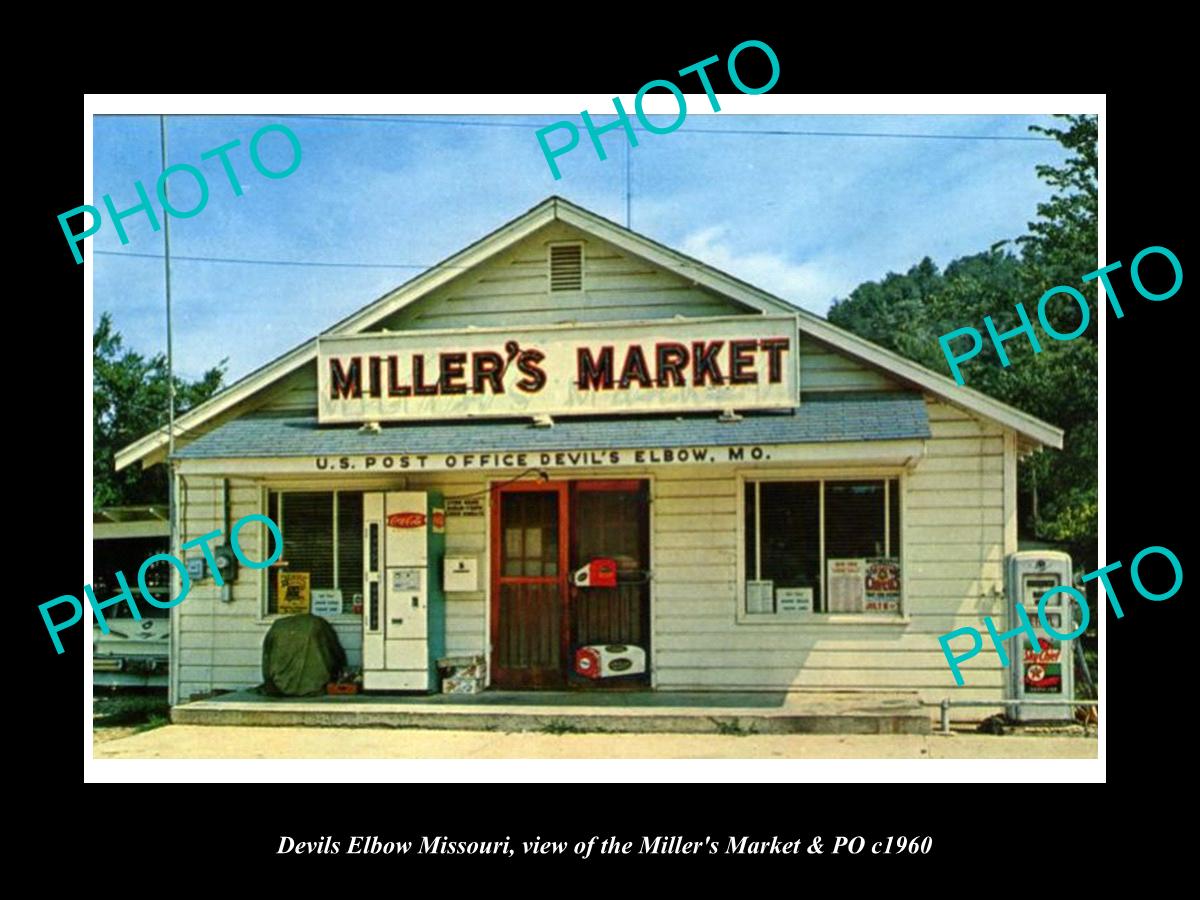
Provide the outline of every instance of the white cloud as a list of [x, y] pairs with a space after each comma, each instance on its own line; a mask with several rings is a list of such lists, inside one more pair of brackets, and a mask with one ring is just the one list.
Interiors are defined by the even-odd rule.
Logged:
[[711, 226], [686, 235], [678, 245], [681, 251], [719, 269], [813, 312], [823, 315], [833, 297], [843, 288], [843, 278], [830, 267], [818, 261], [796, 263], [778, 254], [761, 251], [741, 252], [727, 236], [728, 226]]

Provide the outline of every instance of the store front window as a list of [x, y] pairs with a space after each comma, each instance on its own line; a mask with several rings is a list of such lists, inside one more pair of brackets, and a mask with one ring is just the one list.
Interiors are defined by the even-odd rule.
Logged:
[[744, 621], [835, 613], [900, 614], [900, 497], [899, 478], [860, 480], [746, 480], [743, 497], [744, 568], [745, 576], [741, 616]]
[[[340, 609], [342, 614], [360, 614], [362, 609], [363, 581], [363, 496], [361, 491], [271, 491], [268, 498], [268, 517], [280, 526], [284, 545], [282, 557], [268, 571], [267, 614], [298, 612], [294, 604], [307, 594], [309, 611]], [[291, 608], [280, 609], [280, 583], [285, 585], [285, 595], [293, 585], [292, 595], [284, 605]], [[273, 553], [275, 539], [270, 538]]]

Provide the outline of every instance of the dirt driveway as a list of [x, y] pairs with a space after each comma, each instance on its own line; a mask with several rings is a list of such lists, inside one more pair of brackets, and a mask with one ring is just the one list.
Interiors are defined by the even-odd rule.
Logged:
[[1097, 738], [1078, 736], [996, 736], [972, 733], [879, 736], [815, 735], [604, 734], [555, 734], [373, 728], [331, 728], [171, 725], [95, 744], [95, 759], [160, 759], [183, 758], [244, 759], [267, 758], [482, 758], [486, 759], [659, 758], [699, 759], [716, 758], [929, 758], [1071, 758], [1094, 759], [1097, 755]]

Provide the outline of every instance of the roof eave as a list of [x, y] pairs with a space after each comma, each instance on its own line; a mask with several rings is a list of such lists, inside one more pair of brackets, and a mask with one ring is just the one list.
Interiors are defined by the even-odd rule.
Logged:
[[[386, 294], [363, 309], [325, 329], [322, 334], [361, 329], [389, 315], [421, 296], [460, 274], [460, 270], [509, 246], [555, 219], [561, 198], [551, 197], [460, 251]], [[255, 370], [175, 421], [177, 437], [196, 425], [244, 400], [276, 379], [285, 375], [316, 356], [316, 338], [298, 346]], [[115, 469], [119, 471], [135, 462], [154, 456], [158, 462], [166, 458], [156, 454], [169, 442], [165, 426], [116, 451], [114, 458]]]

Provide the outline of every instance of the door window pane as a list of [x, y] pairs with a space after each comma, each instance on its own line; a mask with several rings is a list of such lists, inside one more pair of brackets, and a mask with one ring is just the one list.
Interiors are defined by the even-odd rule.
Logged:
[[557, 537], [558, 519], [557, 495], [547, 492], [523, 492], [503, 494], [501, 512], [504, 531], [504, 549], [501, 567], [502, 575], [510, 577], [555, 577], [558, 573], [557, 555], [558, 551]]

